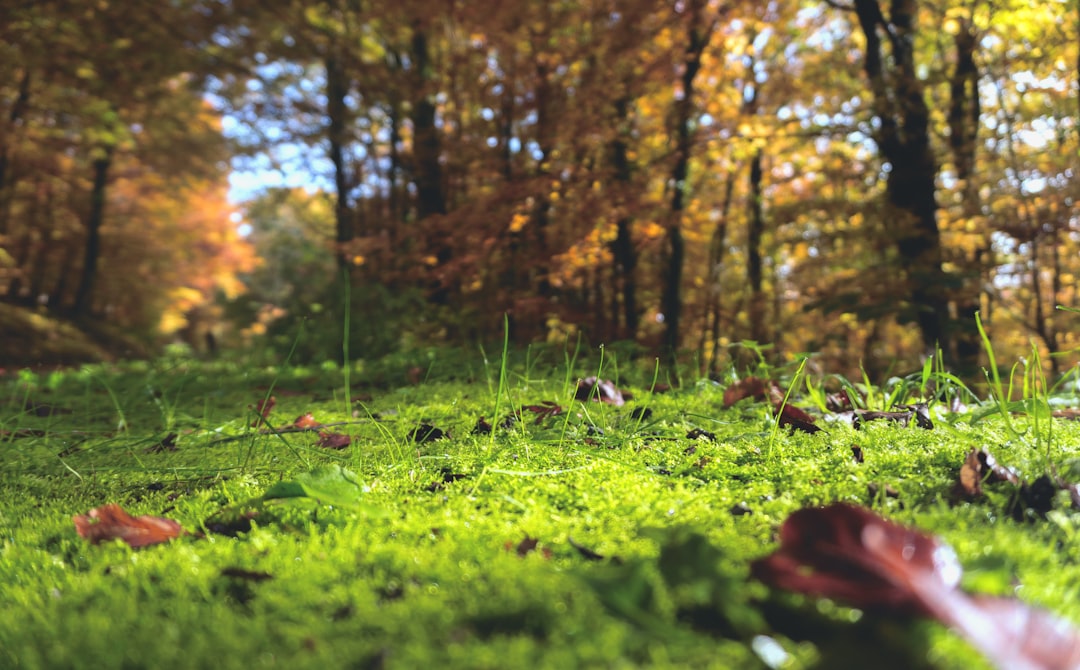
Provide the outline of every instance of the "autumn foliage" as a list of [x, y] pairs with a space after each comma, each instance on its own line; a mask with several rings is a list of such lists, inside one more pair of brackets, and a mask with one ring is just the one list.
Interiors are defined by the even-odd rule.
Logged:
[[[526, 2], [468, 6], [425, 2], [305, 3], [179, 1], [160, 8], [22, 3], [0, 29], [0, 294], [9, 301], [114, 321], [125, 327], [187, 336], [218, 327], [221, 298], [246, 335], [293, 333], [297, 319], [323, 315], [340, 326], [347, 280], [356, 324], [354, 355], [378, 355], [408, 342], [488, 340], [501, 332], [506, 315], [514, 342], [632, 340], [652, 350], [692, 350], [706, 372], [746, 362], [744, 342], [770, 343], [769, 359], [812, 350], [830, 371], [883, 374], [895, 360], [910, 364], [936, 345], [960, 375], [977, 372], [981, 345], [972, 317], [979, 311], [1007, 355], [1034, 340], [1050, 366], [1063, 371], [1077, 331], [1055, 307], [1075, 303], [1078, 245], [1075, 199], [1077, 23], [1068, 4], [827, 2]], [[230, 165], [263, 186], [241, 210], [225, 196]], [[340, 328], [308, 352], [311, 357], [340, 349]]]

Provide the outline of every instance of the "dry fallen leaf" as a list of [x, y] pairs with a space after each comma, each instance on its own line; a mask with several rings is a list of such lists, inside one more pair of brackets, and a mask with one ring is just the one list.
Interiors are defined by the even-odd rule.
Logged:
[[258, 401], [252, 409], [259, 415], [256, 418], [251, 424], [252, 427], [256, 427], [267, 422], [269, 415], [276, 403], [276, 399], [273, 395]]
[[330, 432], [319, 432], [319, 439], [317, 442], [317, 446], [325, 448], [336, 449], [343, 449], [351, 444], [351, 436], [345, 434]]
[[322, 425], [321, 422], [317, 421], [310, 412], [302, 415], [296, 418], [293, 423], [292, 426], [297, 429], [311, 429]]
[[575, 399], [581, 401], [597, 401], [617, 406], [622, 406], [629, 394], [625, 394], [609, 380], [601, 380], [594, 376], [590, 376], [579, 381], [575, 395]]
[[774, 406], [783, 402], [784, 393], [776, 382], [771, 380], [766, 381], [755, 377], [747, 377], [736, 382], [726, 389], [723, 396], [723, 406], [726, 408], [745, 398], [753, 398], [758, 401], [768, 399]]
[[1080, 668], [1080, 633], [1069, 622], [1013, 599], [972, 596], [958, 589], [962, 569], [952, 549], [936, 538], [887, 520], [867, 509], [845, 504], [834, 504], [827, 507], [802, 509], [789, 516], [780, 529], [780, 547], [771, 555], [752, 563], [752, 575], [772, 587], [835, 599], [862, 609], [894, 612], [933, 617], [963, 635], [995, 665], [1004, 670], [1060, 670]]
[[118, 538], [134, 548], [165, 542], [185, 533], [180, 524], [170, 519], [146, 515], [132, 518], [119, 504], [110, 503], [91, 510], [85, 515], [74, 515], [73, 520], [78, 534], [94, 544]]

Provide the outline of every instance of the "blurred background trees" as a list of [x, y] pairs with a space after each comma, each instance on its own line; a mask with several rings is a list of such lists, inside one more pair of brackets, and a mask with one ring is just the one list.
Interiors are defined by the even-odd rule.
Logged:
[[[676, 350], [711, 372], [729, 364], [744, 339], [771, 343], [774, 357], [812, 350], [825, 370], [884, 372], [897, 360], [902, 370], [939, 345], [953, 369], [970, 375], [982, 361], [973, 316], [978, 310], [1007, 355], [1021, 355], [1032, 338], [1045, 354], [1067, 354], [1077, 346], [1070, 319], [1056, 305], [1076, 306], [1080, 40], [1076, 3], [832, 0], [793, 3], [702, 0], [450, 3], [337, 0], [279, 2], [184, 0], [146, 9], [113, 3], [15, 3], [0, 35], [0, 293], [5, 300], [107, 319], [149, 335], [234, 327], [233, 335], [293, 343], [299, 318], [307, 321], [306, 358], [338, 358], [346, 300], [353, 316], [351, 354], [373, 357], [411, 343], [489, 341], [500, 336], [505, 313], [516, 343], [582, 336], [591, 343], [633, 340], [654, 351]], [[256, 179], [291, 186], [227, 194], [229, 167]], [[1057, 372], [1073, 362], [1066, 356], [1049, 356]]]

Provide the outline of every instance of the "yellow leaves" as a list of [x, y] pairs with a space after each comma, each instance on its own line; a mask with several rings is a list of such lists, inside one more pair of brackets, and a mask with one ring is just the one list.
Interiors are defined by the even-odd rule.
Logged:
[[529, 216], [520, 212], [516, 212], [513, 216], [508, 227], [508, 231], [511, 233], [518, 233], [522, 231], [529, 221]]
[[662, 238], [666, 233], [665, 228], [654, 221], [649, 221], [641, 225], [640, 230], [640, 234], [644, 237], [650, 240], [656, 240]]
[[365, 265], [367, 258], [361, 254], [357, 254], [352, 257], [351, 261], [354, 266], [359, 267]]
[[430, 267], [435, 267], [439, 262], [437, 257], [430, 254], [423, 257], [422, 263]]

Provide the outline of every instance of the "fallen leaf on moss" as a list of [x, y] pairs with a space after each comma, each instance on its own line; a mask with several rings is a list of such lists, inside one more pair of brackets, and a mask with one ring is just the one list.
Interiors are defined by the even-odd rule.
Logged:
[[789, 404], [784, 404], [781, 409], [779, 416], [779, 425], [812, 434], [823, 430], [814, 424], [815, 419], [810, 414], [799, 408]]
[[176, 433], [171, 432], [159, 442], [146, 449], [146, 453], [161, 453], [167, 451], [177, 451], [176, 440], [178, 436]]
[[269, 415], [276, 403], [276, 398], [273, 396], [268, 396], [270, 397], [259, 400], [254, 407], [248, 406], [255, 411], [258, 416], [251, 424], [252, 428], [267, 423]]
[[296, 418], [293, 423], [292, 426], [297, 429], [311, 429], [319, 426], [322, 424], [316, 420], [310, 412], [302, 415]]
[[346, 434], [327, 432], [319, 432], [319, 439], [316, 444], [317, 446], [332, 449], [343, 449], [351, 444], [351, 437]]
[[449, 437], [448, 433], [439, 428], [426, 423], [421, 423], [409, 433], [409, 438], [413, 441], [419, 443], [431, 442]]
[[543, 401], [539, 404], [525, 406], [521, 409], [532, 412], [537, 415], [534, 424], [540, 424], [546, 418], [554, 417], [563, 413], [563, 407], [552, 401]]
[[579, 381], [575, 396], [575, 400], [586, 401], [592, 400], [618, 406], [624, 405], [627, 395], [622, 392], [610, 380], [601, 380], [594, 376], [590, 376]]
[[962, 570], [953, 549], [936, 538], [885, 519], [864, 508], [840, 503], [821, 508], [807, 508], [791, 514], [780, 529], [780, 547], [771, 555], [753, 562], [751, 569], [753, 576], [771, 587], [834, 599], [857, 608], [935, 618], [960, 633], [999, 668], [1011, 670], [1048, 670], [1080, 667], [1080, 633], [1067, 621], [1013, 599], [970, 595], [958, 589]]
[[169, 519], [148, 515], [133, 517], [118, 504], [110, 503], [91, 510], [85, 515], [74, 515], [72, 519], [79, 535], [94, 544], [115, 539], [119, 539], [134, 548], [165, 542], [186, 533], [178, 522]]
[[784, 395], [778, 384], [774, 381], [767, 381], [754, 377], [747, 377], [734, 383], [725, 390], [723, 398], [723, 404], [726, 409], [741, 400], [747, 398], [752, 398], [759, 401], [769, 399], [772, 404], [782, 403]]

